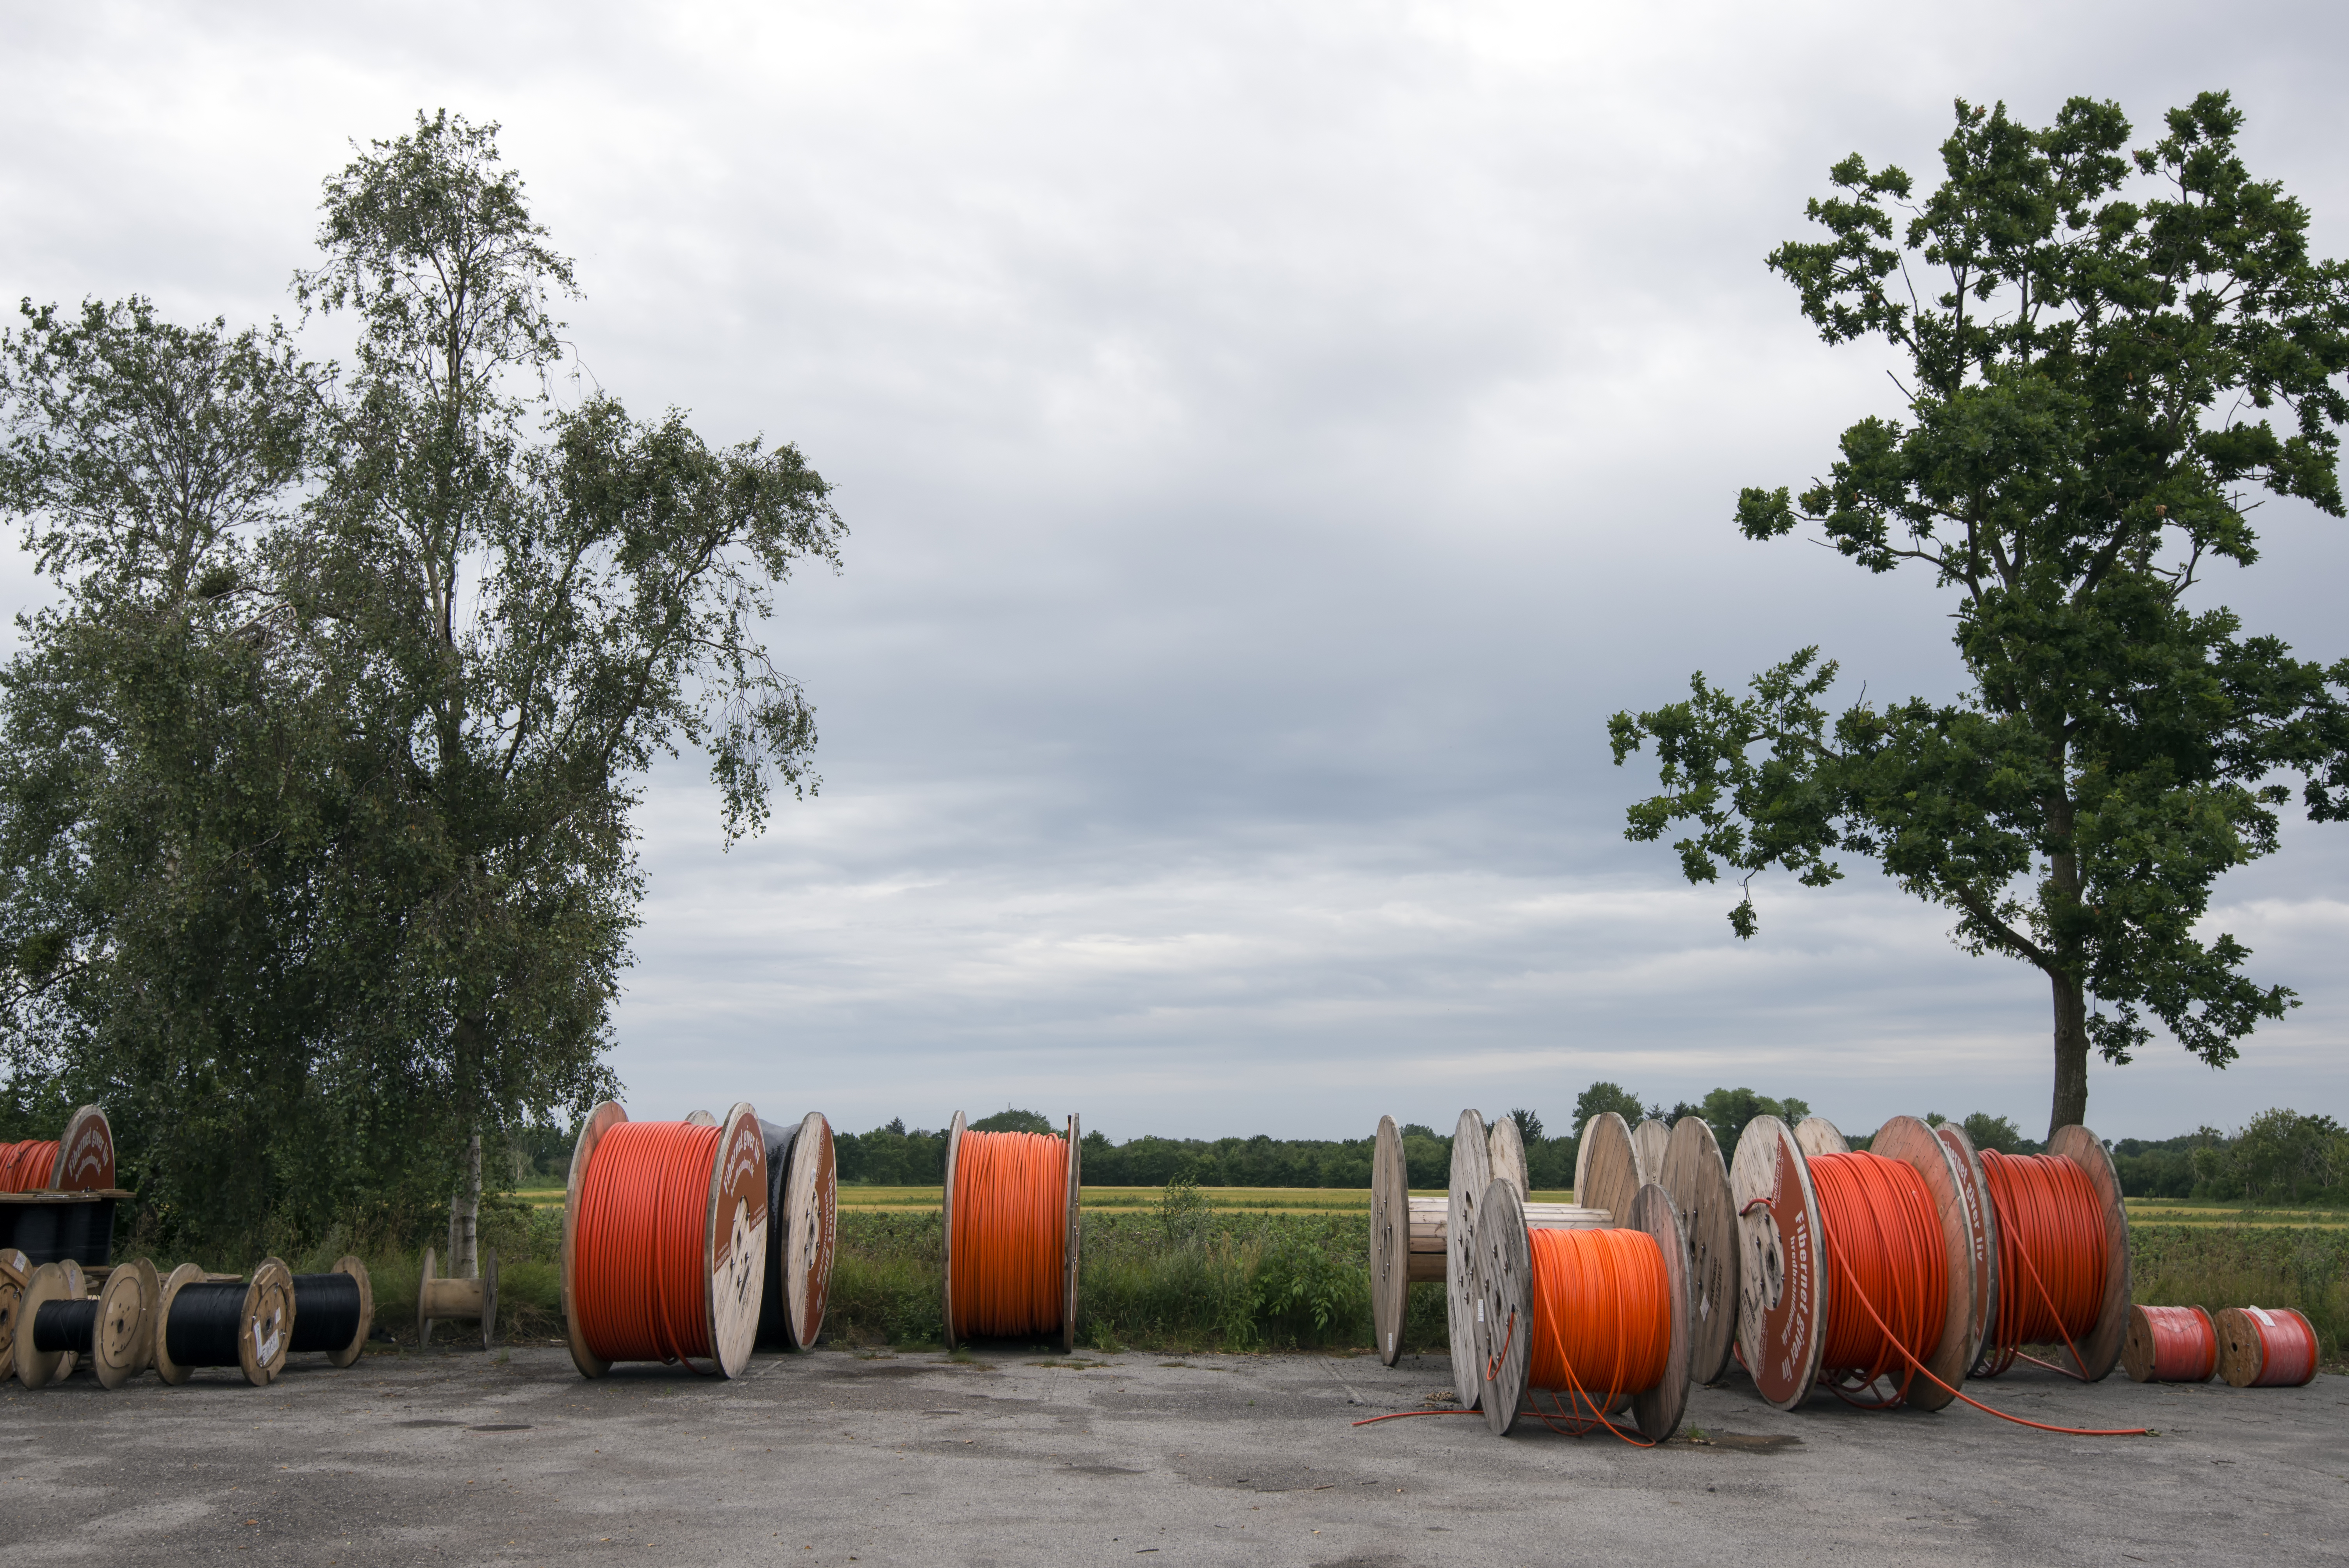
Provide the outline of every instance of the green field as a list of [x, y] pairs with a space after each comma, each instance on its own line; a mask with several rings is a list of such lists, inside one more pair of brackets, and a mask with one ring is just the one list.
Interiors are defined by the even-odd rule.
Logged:
[[2211, 1225], [2261, 1228], [2278, 1227], [2331, 1229], [2349, 1228], [2349, 1212], [2337, 1209], [2311, 1210], [2253, 1208], [2211, 1200], [2129, 1199], [2125, 1201], [2132, 1224]]
[[[1292, 1214], [1341, 1213], [1367, 1212], [1371, 1195], [1367, 1189], [1198, 1188], [1198, 1192], [1215, 1212]], [[937, 1186], [881, 1186], [844, 1185], [836, 1190], [840, 1210], [903, 1212], [932, 1212], [941, 1207], [942, 1189]], [[1081, 1204], [1086, 1211], [1123, 1212], [1155, 1210], [1164, 1200], [1164, 1187], [1085, 1187]], [[533, 1208], [559, 1207], [565, 1200], [565, 1189], [553, 1187], [516, 1191], [512, 1198]], [[1543, 1191], [1531, 1193], [1532, 1202], [1571, 1202], [1570, 1191]], [[1443, 1190], [1414, 1190], [1414, 1196], [1444, 1197]]]

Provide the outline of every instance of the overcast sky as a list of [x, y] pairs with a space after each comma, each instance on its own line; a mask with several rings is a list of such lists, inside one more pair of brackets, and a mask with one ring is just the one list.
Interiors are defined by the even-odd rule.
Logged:
[[[2207, 87], [2238, 94], [2251, 164], [2310, 202], [2324, 254], [2349, 253], [2344, 13], [2321, 5], [432, 5], [0, 6], [0, 295], [47, 301], [143, 291], [179, 316], [290, 315], [287, 276], [310, 260], [320, 179], [426, 108], [492, 120], [587, 295], [566, 312], [585, 370], [642, 413], [678, 404], [711, 439], [791, 438], [833, 482], [852, 531], [843, 574], [803, 577], [783, 593], [771, 644], [819, 706], [823, 793], [727, 855], [699, 765], [661, 771], [641, 813], [649, 891], [614, 1057], [639, 1117], [750, 1099], [769, 1118], [822, 1109], [843, 1130], [1022, 1106], [1128, 1135], [1363, 1136], [1381, 1113], [1448, 1126], [1462, 1106], [1537, 1108], [1560, 1131], [1583, 1085], [1607, 1078], [1665, 1103], [1723, 1084], [1797, 1095], [1854, 1130], [1897, 1112], [1992, 1110], [2044, 1131], [2051, 1076], [2047, 986], [2022, 965], [1957, 953], [1943, 917], [1858, 865], [1830, 892], [1759, 882], [1762, 936], [1741, 945], [1723, 919], [1733, 892], [1685, 886], [1669, 848], [1621, 841], [1622, 809], [1655, 775], [1609, 765], [1605, 716], [1675, 698], [1695, 668], [1733, 682], [1816, 642], [1878, 697], [1957, 690], [1944, 600], [1922, 579], [1875, 579], [1810, 542], [1745, 543], [1730, 522], [1739, 486], [1806, 481], [1853, 418], [1894, 408], [1880, 353], [1823, 347], [1762, 262], [1846, 152], [1929, 171], [1959, 95], [2044, 120], [2071, 94], [2117, 98], [2141, 127]], [[2133, 1067], [2092, 1068], [2090, 1122], [2108, 1136], [2163, 1136], [2278, 1106], [2344, 1111], [2349, 828], [2292, 824], [2281, 856], [2222, 882], [2214, 919], [2306, 1004], [2216, 1076], [2162, 1037]], [[2313, 657], [2349, 655], [2340, 602], [2349, 530], [2305, 509], [2268, 507], [2264, 562], [2205, 591]], [[7, 606], [37, 592], [15, 556], [0, 564]]]

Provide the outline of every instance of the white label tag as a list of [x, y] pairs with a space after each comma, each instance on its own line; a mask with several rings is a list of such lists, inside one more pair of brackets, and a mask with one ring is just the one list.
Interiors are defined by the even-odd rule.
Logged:
[[2257, 1318], [2265, 1326], [2272, 1328], [2276, 1326], [2276, 1320], [2268, 1311], [2252, 1305], [2245, 1310]]
[[1485, 1305], [1481, 1296], [1476, 1303], [1477, 1314], [1476, 1322], [1481, 1325], [1485, 1322]]

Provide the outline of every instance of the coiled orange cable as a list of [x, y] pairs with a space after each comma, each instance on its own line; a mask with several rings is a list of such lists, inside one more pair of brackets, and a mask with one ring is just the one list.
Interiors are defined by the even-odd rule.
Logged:
[[1061, 1329], [1068, 1219], [1068, 1145], [1062, 1138], [1033, 1133], [964, 1131], [957, 1151], [949, 1258], [953, 1330], [961, 1336], [1017, 1336]]
[[[1531, 1260], [1528, 1389], [1551, 1392], [1557, 1411], [1578, 1435], [1600, 1426], [1634, 1446], [1653, 1446], [1625, 1434], [1605, 1417], [1621, 1397], [1653, 1388], [1667, 1376], [1672, 1330], [1669, 1279], [1660, 1247], [1649, 1233], [1632, 1229], [1539, 1230], [1528, 1232]], [[1533, 1413], [1549, 1422], [1550, 1413], [1536, 1408]], [[1555, 1397], [1571, 1394], [1570, 1406]]]
[[617, 1122], [606, 1130], [594, 1150], [581, 1191], [581, 1206], [574, 1234], [576, 1312], [581, 1334], [593, 1353], [606, 1361], [641, 1360], [682, 1363], [695, 1371], [692, 1357], [710, 1357], [707, 1228], [712, 1169], [723, 1130], [718, 1126], [679, 1122]]
[[2100, 1202], [2085, 1170], [2067, 1157], [2042, 1155], [2010, 1156], [1986, 1150], [1981, 1159], [2000, 1230], [2000, 1295], [1992, 1329], [1974, 1369], [1975, 1376], [1994, 1377], [2009, 1369], [2018, 1357], [2076, 1377], [2078, 1373], [2021, 1354], [2023, 1345], [2063, 1343], [2081, 1364], [2077, 1343], [2093, 1333], [2102, 1308], [2109, 1254]]
[[[1948, 1300], [1948, 1266], [1941, 1227], [1920, 1175], [1907, 1163], [1866, 1152], [1819, 1154], [1809, 1161], [1825, 1232], [1837, 1243], [1833, 1260], [1837, 1271], [1828, 1288], [1821, 1377], [1846, 1400], [1886, 1408], [1904, 1402], [1920, 1364], [1936, 1350], [1943, 1335]], [[1896, 1378], [1892, 1390], [1880, 1400], [1855, 1401], [1850, 1396], [1889, 1376]]]
[[2214, 1375], [2219, 1358], [2216, 1331], [2208, 1313], [2197, 1306], [2155, 1306], [2138, 1307], [2147, 1323], [2153, 1356], [2148, 1381], [2198, 1383], [2206, 1382]]
[[49, 1186], [60, 1144], [56, 1140], [36, 1140], [0, 1144], [0, 1192], [20, 1193], [45, 1190]]

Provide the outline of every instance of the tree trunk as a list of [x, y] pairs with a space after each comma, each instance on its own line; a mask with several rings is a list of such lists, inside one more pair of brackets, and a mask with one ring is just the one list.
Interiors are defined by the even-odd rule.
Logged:
[[478, 1275], [478, 1214], [482, 1183], [481, 1139], [476, 1132], [469, 1141], [464, 1186], [451, 1199], [449, 1249], [450, 1277], [471, 1278]]
[[2048, 1136], [2066, 1126], [2085, 1123], [2087, 1092], [2086, 1073], [2089, 1046], [2084, 984], [2077, 976], [2059, 975], [2050, 976], [2053, 992], [2054, 1071], [2053, 1103]]

